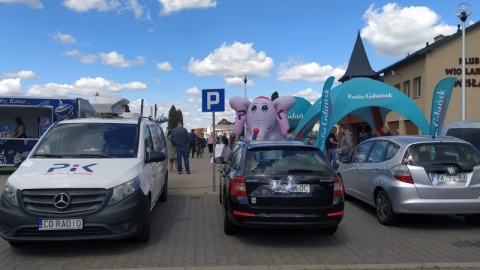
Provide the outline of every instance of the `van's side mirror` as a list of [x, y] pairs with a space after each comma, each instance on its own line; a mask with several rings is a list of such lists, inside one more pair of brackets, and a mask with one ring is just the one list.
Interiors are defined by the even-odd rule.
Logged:
[[146, 163], [155, 162], [160, 162], [165, 161], [166, 157], [164, 153], [160, 151], [153, 151], [151, 152], [150, 153], [148, 159], [147, 158]]

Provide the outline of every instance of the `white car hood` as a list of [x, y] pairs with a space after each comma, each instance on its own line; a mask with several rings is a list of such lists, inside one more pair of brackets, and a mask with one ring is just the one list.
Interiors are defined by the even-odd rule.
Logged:
[[43, 159], [36, 158], [25, 160], [17, 170], [8, 178], [8, 182], [19, 189], [70, 188], [103, 188], [108, 189], [133, 179], [140, 174], [143, 159], [133, 158], [123, 159], [119, 158], [87, 159]]

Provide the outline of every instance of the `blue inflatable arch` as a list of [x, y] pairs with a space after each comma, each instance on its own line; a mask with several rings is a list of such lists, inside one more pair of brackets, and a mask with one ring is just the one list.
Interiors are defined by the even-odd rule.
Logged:
[[[407, 96], [397, 89], [389, 85], [379, 81], [367, 78], [354, 78], [330, 90], [331, 111], [326, 130], [328, 133], [345, 115], [350, 114], [357, 115], [366, 121], [370, 126], [374, 127], [379, 131], [384, 124], [388, 112], [394, 111], [406, 117], [417, 126], [423, 134], [429, 134], [429, 124], [423, 113], [413, 101]], [[305, 131], [320, 120], [321, 106], [320, 98], [305, 114], [303, 118], [297, 126], [295, 134], [296, 138], [301, 138], [307, 135]], [[324, 142], [317, 141], [317, 145]]]

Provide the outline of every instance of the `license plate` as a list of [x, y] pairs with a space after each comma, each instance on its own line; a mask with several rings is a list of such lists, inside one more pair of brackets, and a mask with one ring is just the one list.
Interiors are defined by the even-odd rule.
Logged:
[[462, 173], [455, 175], [437, 174], [432, 173], [432, 178], [433, 182], [444, 182], [448, 183], [453, 182], [466, 182], [467, 178], [467, 174], [463, 173]]
[[38, 222], [38, 229], [41, 230], [78, 230], [83, 228], [83, 220], [81, 219], [39, 219]]
[[294, 184], [289, 186], [287, 183], [281, 183], [280, 181], [276, 180], [272, 180], [270, 184], [270, 185], [272, 192], [277, 193], [310, 193], [310, 185], [308, 184]]

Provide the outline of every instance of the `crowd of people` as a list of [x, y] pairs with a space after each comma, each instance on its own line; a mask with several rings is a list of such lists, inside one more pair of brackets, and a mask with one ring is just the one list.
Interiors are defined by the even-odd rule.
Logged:
[[[183, 122], [179, 122], [177, 127], [167, 132], [167, 142], [169, 162], [169, 169], [171, 172], [176, 171], [181, 175], [183, 171], [183, 167], [185, 167], [186, 173], [190, 175], [189, 156], [191, 153], [191, 158], [195, 158], [195, 153], [199, 148], [195, 146], [199, 145], [202, 150], [207, 147], [211, 158], [212, 157], [214, 144], [223, 144], [231, 150], [234, 146], [237, 139], [237, 135], [230, 133], [227, 137], [226, 133], [216, 136], [210, 135], [205, 138], [196, 134], [192, 128], [189, 133], [183, 126]], [[340, 155], [346, 155], [353, 149], [354, 145], [352, 134], [347, 125], [341, 125], [337, 135], [337, 126], [333, 127], [330, 132], [325, 143], [326, 153], [327, 159], [334, 168], [338, 168], [337, 161], [337, 150]], [[371, 138], [379, 136], [378, 131], [367, 125], [359, 135], [358, 139], [358, 143]], [[294, 140], [295, 128], [290, 127], [285, 137], [286, 140]], [[392, 134], [386, 126], [380, 129], [384, 136], [392, 136]]]

